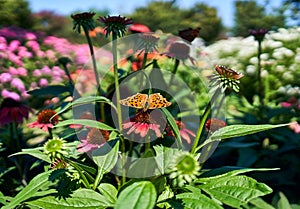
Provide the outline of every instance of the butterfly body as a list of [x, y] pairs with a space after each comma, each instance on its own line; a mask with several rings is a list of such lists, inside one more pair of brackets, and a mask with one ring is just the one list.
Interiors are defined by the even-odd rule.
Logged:
[[138, 93], [134, 95], [122, 100], [120, 100], [120, 103], [125, 106], [133, 107], [138, 109], [142, 109], [145, 111], [149, 109], [155, 109], [159, 108], [166, 107], [170, 106], [172, 103], [167, 101], [166, 98], [165, 98], [159, 93], [150, 94], [149, 96], [146, 94], [145, 94]]

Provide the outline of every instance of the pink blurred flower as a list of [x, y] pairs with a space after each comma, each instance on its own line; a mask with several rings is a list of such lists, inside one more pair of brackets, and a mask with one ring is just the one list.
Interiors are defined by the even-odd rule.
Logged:
[[28, 91], [23, 91], [21, 94], [22, 98], [26, 98], [25, 99], [31, 96], [31, 95], [26, 92]]
[[3, 43], [7, 44], [6, 38], [2, 36], [0, 36], [0, 43], [2, 44]]
[[13, 122], [22, 123], [23, 121], [23, 119], [28, 119], [29, 111], [30, 113], [31, 109], [20, 102], [15, 100], [11, 98], [5, 98], [2, 102], [0, 108], [0, 125], [2, 125], [2, 126]]
[[7, 48], [7, 42], [5, 38], [1, 36], [0, 37], [0, 50], [6, 50]]
[[9, 66], [8, 71], [11, 75], [18, 75], [18, 70], [14, 67], [10, 67]]
[[41, 57], [39, 58], [45, 57], [45, 52], [44, 52], [40, 50], [39, 49], [36, 53], [37, 57]]
[[8, 50], [12, 52], [16, 51], [21, 44], [19, 40], [13, 40], [9, 43]]
[[35, 69], [32, 73], [32, 75], [36, 77], [40, 77], [42, 74], [41, 70], [37, 69]]
[[39, 86], [44, 87], [48, 85], [48, 80], [44, 78], [41, 78], [39, 81]]
[[3, 73], [1, 74], [0, 75], [0, 81], [1, 83], [5, 83], [11, 81], [12, 79], [12, 75], [9, 73]]
[[300, 124], [298, 122], [295, 122], [291, 123], [289, 127], [296, 133], [299, 134], [300, 132]]
[[37, 37], [34, 33], [30, 32], [26, 32], [25, 34], [25, 38], [28, 40], [36, 40], [37, 38]]
[[30, 89], [34, 89], [38, 86], [36, 82], [32, 82], [30, 85]]
[[288, 108], [293, 107], [299, 105], [299, 104], [298, 100], [294, 97], [290, 97], [286, 102], [282, 102], [281, 105], [283, 107]]
[[15, 92], [11, 92], [5, 89], [3, 89], [1, 93], [1, 96], [5, 98], [11, 98], [17, 101], [20, 101], [20, 96], [16, 93]]
[[51, 69], [47, 66], [43, 66], [41, 70], [42, 74], [47, 75], [51, 75], [52, 73]]
[[19, 57], [24, 58], [31, 58], [32, 57], [32, 53], [28, 51], [26, 47], [22, 46], [19, 47], [18, 55]]
[[61, 69], [61, 68], [57, 66], [53, 66], [52, 70], [52, 74], [53, 76], [57, 76], [61, 77], [65, 76], [65, 71]]
[[18, 67], [17, 70], [18, 71], [18, 75], [23, 76], [27, 76], [27, 70], [26, 69], [22, 67]]
[[21, 58], [13, 53], [8, 53], [8, 59], [12, 62], [19, 66], [23, 66], [23, 62], [22, 62]]
[[56, 59], [55, 54], [53, 50], [46, 50], [45, 54], [48, 59], [55, 59], [55, 57]]
[[21, 92], [25, 91], [25, 86], [22, 80], [18, 78], [13, 78], [11, 82], [11, 86], [16, 88]]
[[26, 45], [29, 47], [35, 52], [39, 51], [40, 49], [39, 43], [34, 40], [29, 40], [31, 41], [27, 41]]

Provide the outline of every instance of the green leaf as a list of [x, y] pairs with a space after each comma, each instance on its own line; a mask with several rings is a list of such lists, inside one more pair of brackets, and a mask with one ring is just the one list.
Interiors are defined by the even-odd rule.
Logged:
[[182, 199], [182, 203], [183, 202], [185, 207], [183, 208], [198, 209], [208, 209], [206, 208], [213, 209], [222, 209], [222, 207], [214, 201], [208, 197], [202, 194], [200, 189], [192, 186], [187, 186], [187, 190], [188, 188], [191, 192], [182, 193], [177, 195], [176, 196], [177, 199]]
[[71, 94], [73, 93], [72, 89], [68, 86], [58, 85], [50, 85], [52, 86], [48, 86], [41, 88], [32, 90], [27, 92], [29, 94], [36, 96], [44, 96], [51, 95], [56, 96], [63, 93], [69, 92]]
[[64, 199], [55, 198], [54, 196], [48, 196], [38, 199], [31, 201], [25, 202], [30, 205], [38, 206], [44, 209], [77, 209], [75, 208], [82, 209], [102, 209], [109, 207], [113, 207], [107, 199], [107, 198], [91, 189], [79, 189], [75, 191], [74, 192], [71, 196]]
[[261, 198], [256, 198], [250, 201], [250, 203], [255, 206], [256, 206], [257, 209], [275, 209], [274, 207], [266, 202]]
[[200, 183], [205, 183], [209, 181], [213, 181], [214, 179], [223, 178], [221, 177], [237, 176], [237, 175], [249, 172], [258, 171], [270, 171], [279, 170], [279, 168], [247, 168], [231, 166], [226, 166], [218, 168], [206, 172], [202, 174], [201, 175], [195, 182]]
[[208, 144], [214, 141], [221, 141], [222, 139], [226, 139], [230, 138], [243, 136], [260, 132], [275, 128], [277, 128], [289, 125], [290, 124], [269, 125], [271, 124], [262, 124], [258, 125], [232, 125], [224, 127], [216, 131], [202, 144], [197, 148], [199, 149]]
[[300, 209], [300, 204], [291, 204], [291, 208], [294, 209]]
[[290, 205], [288, 200], [285, 195], [281, 192], [279, 192], [279, 196], [280, 198], [277, 204], [278, 208], [279, 209], [292, 209], [291, 205]]
[[9, 209], [13, 208], [17, 206], [24, 201], [30, 198], [35, 196], [35, 193], [39, 190], [47, 187], [52, 184], [54, 184], [49, 180], [50, 174], [51, 176], [52, 171], [49, 171], [42, 173], [34, 177], [25, 188], [14, 197], [10, 203], [3, 207], [1, 208], [4, 209]]
[[131, 178], [143, 178], [152, 177], [160, 174], [157, 173], [157, 165], [155, 160], [153, 150], [151, 149], [149, 149], [145, 151], [145, 152], [140, 158], [134, 159], [132, 160], [135, 160], [130, 166], [127, 172], [127, 176]]
[[112, 184], [105, 183], [101, 183], [98, 187], [98, 189], [102, 195], [106, 197], [109, 202], [113, 205], [116, 203], [118, 191]]
[[115, 165], [118, 159], [119, 145], [119, 141], [117, 140], [111, 140], [106, 143], [101, 147], [93, 151], [92, 154], [93, 160], [97, 165], [100, 169], [98, 172], [100, 172], [103, 174], [110, 172], [110, 171]]
[[178, 149], [174, 149], [162, 146], [155, 146], [153, 147], [156, 153], [156, 155], [155, 157], [156, 163], [161, 174], [169, 173], [170, 172], [170, 168], [169, 167], [170, 163], [173, 159], [175, 154], [178, 153], [179, 150]]
[[58, 115], [68, 110], [77, 106], [78, 106], [91, 103], [94, 102], [102, 102], [106, 103], [110, 105], [116, 110], [116, 108], [114, 104], [108, 99], [106, 97], [100, 96], [90, 96], [86, 97], [83, 97], [79, 98], [72, 102], [67, 104], [63, 109], [56, 113], [53, 117], [56, 115]]
[[55, 125], [55, 127], [59, 127], [66, 126], [74, 124], [82, 125], [94, 128], [96, 128], [104, 130], [115, 130], [114, 128], [109, 126], [104, 123], [99, 122], [94, 120], [84, 119], [68, 119], [70, 120], [65, 120]]
[[21, 152], [19, 152], [15, 153], [9, 156], [9, 157], [17, 155], [27, 154], [37, 158], [46, 162], [51, 163], [51, 160], [48, 155], [42, 152], [40, 147], [37, 148], [25, 149], [24, 150], [23, 148]]
[[241, 175], [242, 176], [230, 176], [217, 178], [210, 181], [204, 184], [197, 187], [202, 190], [211, 196], [211, 197], [220, 201], [223, 203], [235, 208], [240, 208], [240, 206], [246, 204], [251, 200], [258, 197], [271, 193], [272, 189], [266, 185], [262, 183], [258, 183], [255, 179], [245, 176]]
[[182, 149], [182, 142], [179, 130], [177, 125], [175, 121], [173, 116], [172, 115], [166, 108], [162, 108], [162, 110], [166, 116], [167, 119], [175, 135], [175, 139], [177, 147], [180, 149]]
[[135, 209], [153, 209], [156, 201], [157, 196], [156, 191], [154, 186], [151, 182], [147, 181], [139, 181], [141, 182], [136, 182], [127, 187], [120, 193], [115, 206], [115, 209], [122, 209], [126, 208]]

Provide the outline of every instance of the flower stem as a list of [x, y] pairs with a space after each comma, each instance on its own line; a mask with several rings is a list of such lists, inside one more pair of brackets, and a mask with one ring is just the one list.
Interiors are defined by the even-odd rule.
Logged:
[[172, 85], [174, 77], [177, 71], [180, 61], [181, 60], [175, 59], [175, 61], [172, 73], [169, 85], [170, 87]]
[[144, 54], [142, 66], [142, 69], [144, 69], [146, 65], [147, 60], [147, 56], [148, 54], [146, 51]]
[[84, 27], [83, 27], [87, 41], [89, 46], [92, 59], [93, 64], [93, 68], [96, 79], [98, 89], [100, 89], [100, 85], [99, 76], [97, 71], [97, 67], [94, 53], [93, 46], [91, 39], [89, 36], [89, 33], [88, 28]]
[[[117, 110], [118, 124], [120, 132], [122, 131], [122, 115], [120, 102], [120, 98], [119, 79], [118, 73], [117, 58], [117, 33], [113, 32], [112, 33], [112, 40], [113, 60], [114, 77], [115, 85], [115, 90], [116, 96]], [[121, 141], [122, 161], [122, 184], [124, 185], [126, 181], [126, 176], [125, 163], [126, 165], [125, 141], [123, 137], [120, 137]]]
[[[22, 147], [21, 146], [21, 140], [18, 133], [18, 123], [14, 120], [10, 125], [10, 135], [12, 142], [16, 141], [15, 142], [13, 145], [15, 150], [15, 152], [17, 152], [21, 151]], [[21, 181], [24, 186], [26, 186], [27, 185], [26, 176], [22, 169], [22, 159], [20, 155], [18, 155], [17, 157], [16, 155], [16, 160], [14, 161], [18, 171], [21, 178]], [[14, 136], [15, 134], [15, 138]]]
[[52, 128], [48, 128], [49, 138], [52, 139], [52, 137], [53, 139]]
[[218, 88], [214, 93], [206, 107], [206, 108], [200, 120], [198, 129], [196, 137], [191, 150], [190, 152], [194, 154], [196, 151], [196, 149], [200, 140], [203, 129], [208, 116], [211, 112], [212, 104], [214, 100], [215, 102], [216, 97], [218, 96], [221, 91], [221, 88]]
[[264, 97], [263, 99], [264, 95], [262, 86], [261, 71], [261, 41], [258, 41], [258, 52], [257, 56], [258, 60], [258, 67], [257, 65], [258, 71], [258, 91], [261, 108], [262, 107], [264, 106]]
[[102, 168], [98, 166], [98, 171], [95, 181], [93, 188], [93, 190], [97, 190], [96, 189], [100, 182], [103, 176], [102, 171], [101, 173], [102, 169]]

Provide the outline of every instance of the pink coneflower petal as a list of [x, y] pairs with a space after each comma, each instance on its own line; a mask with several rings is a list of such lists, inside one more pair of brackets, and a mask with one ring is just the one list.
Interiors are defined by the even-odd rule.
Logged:
[[154, 130], [157, 137], [161, 137], [162, 135], [162, 134], [159, 128], [161, 126], [157, 124], [150, 124], [149, 127], [151, 130]]
[[180, 133], [181, 137], [189, 144], [191, 143], [191, 140], [189, 135], [187, 131], [185, 130], [181, 130]]
[[135, 131], [136, 134], [140, 134], [141, 137], [145, 137], [147, 134], [148, 133], [149, 125], [145, 123], [140, 123], [135, 130]]

